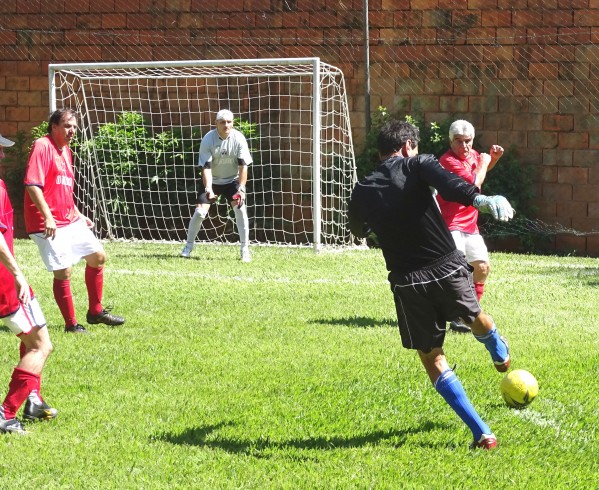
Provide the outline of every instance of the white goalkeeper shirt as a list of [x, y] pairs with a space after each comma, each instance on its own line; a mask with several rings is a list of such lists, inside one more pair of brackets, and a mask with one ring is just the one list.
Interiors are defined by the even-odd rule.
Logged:
[[203, 168], [209, 162], [212, 173], [212, 180], [214, 184], [222, 185], [231, 183], [238, 178], [239, 170], [239, 160], [243, 160], [244, 163], [249, 165], [253, 161], [250, 153], [246, 138], [241, 132], [233, 128], [226, 139], [221, 139], [216, 128], [210, 131], [201, 139], [198, 165]]

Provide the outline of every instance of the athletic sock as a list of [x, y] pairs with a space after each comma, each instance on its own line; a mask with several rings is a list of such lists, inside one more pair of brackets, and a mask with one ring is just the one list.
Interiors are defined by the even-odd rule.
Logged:
[[30, 393], [35, 390], [39, 391], [40, 381], [40, 376], [17, 367], [15, 367], [9, 385], [9, 390], [3, 403], [5, 418], [7, 419], [11, 419], [15, 417], [17, 412]]
[[88, 309], [91, 315], [98, 315], [102, 310], [103, 280], [103, 267], [98, 267], [98, 268], [87, 265], [85, 271], [85, 280], [88, 296]]
[[75, 316], [73, 300], [70, 284], [70, 280], [64, 280], [54, 279], [53, 286], [53, 291], [55, 299], [63, 317], [67, 327], [77, 324]]
[[501, 363], [505, 361], [509, 356], [508, 346], [501, 337], [494, 324], [493, 325], [492, 330], [483, 336], [473, 335], [479, 342], [483, 343], [491, 355], [493, 361]]
[[236, 222], [241, 246], [243, 248], [248, 246], [249, 238], [249, 222], [246, 207], [244, 204], [241, 208], [241, 210], [238, 206], [234, 206], [234, 210], [236, 218]]
[[455, 373], [450, 368], [442, 373], [434, 384], [435, 388], [461, 419], [471, 430], [475, 441], [480, 440], [482, 434], [492, 434], [491, 430], [488, 425], [484, 423], [472, 405]]
[[201, 228], [204, 219], [206, 215], [206, 211], [201, 208], [196, 208], [196, 209], [190, 221], [187, 238], [187, 245], [193, 248], [196, 238]]
[[484, 283], [479, 282], [475, 282], [477, 283], [474, 283], [475, 290], [477, 297], [479, 304], [484, 293]]

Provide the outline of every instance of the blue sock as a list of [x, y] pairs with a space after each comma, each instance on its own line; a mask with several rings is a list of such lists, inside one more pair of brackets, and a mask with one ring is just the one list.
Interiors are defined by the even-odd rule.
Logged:
[[491, 355], [493, 361], [501, 363], [505, 361], [509, 356], [509, 352], [507, 344], [502, 339], [494, 324], [492, 330], [483, 336], [474, 336], [479, 342], [483, 343]]
[[435, 388], [438, 392], [471, 430], [475, 441], [479, 441], [483, 434], [492, 434], [491, 429], [482, 420], [472, 405], [465, 392], [459, 380], [451, 369], [447, 369], [440, 376], [434, 384]]

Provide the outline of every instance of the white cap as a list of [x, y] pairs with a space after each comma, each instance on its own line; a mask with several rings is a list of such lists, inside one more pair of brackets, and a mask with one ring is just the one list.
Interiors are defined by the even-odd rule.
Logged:
[[226, 109], [221, 109], [216, 115], [216, 121], [221, 120], [231, 120], [235, 119], [233, 114], [230, 110]]
[[5, 147], [10, 147], [14, 145], [15, 143], [12, 141], [6, 138], [2, 137], [1, 133], [0, 135], [0, 146]]

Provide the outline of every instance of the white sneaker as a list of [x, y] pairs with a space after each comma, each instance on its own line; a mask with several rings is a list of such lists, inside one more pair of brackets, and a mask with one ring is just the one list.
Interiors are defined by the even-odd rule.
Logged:
[[193, 249], [193, 244], [186, 244], [183, 250], [181, 251], [180, 256], [181, 257], [186, 258], [190, 258], [191, 253]]
[[247, 263], [251, 262], [251, 258], [250, 254], [249, 249], [248, 247], [245, 247], [241, 249], [241, 261], [245, 263]]

